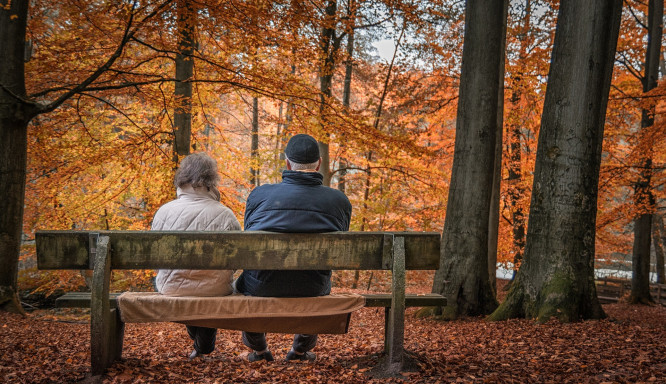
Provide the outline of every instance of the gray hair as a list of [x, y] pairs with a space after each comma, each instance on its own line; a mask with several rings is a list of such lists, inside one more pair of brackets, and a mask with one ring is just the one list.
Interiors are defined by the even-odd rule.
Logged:
[[182, 187], [189, 184], [193, 187], [206, 187], [209, 189], [214, 189], [220, 181], [220, 177], [217, 171], [217, 164], [215, 160], [203, 152], [198, 152], [186, 156], [181, 162], [174, 179], [174, 185], [177, 187]]
[[285, 156], [285, 157], [289, 162], [291, 166], [291, 169], [295, 171], [304, 170], [313, 170], [317, 167], [319, 160], [316, 161], [312, 163], [304, 164], [293, 162], [294, 161], [287, 159], [289, 158]]

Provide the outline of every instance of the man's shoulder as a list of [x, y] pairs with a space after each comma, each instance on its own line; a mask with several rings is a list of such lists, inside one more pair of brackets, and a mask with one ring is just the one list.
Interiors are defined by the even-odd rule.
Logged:
[[323, 186], [325, 193], [327, 193], [329, 198], [335, 198], [344, 201], [349, 202], [349, 200], [347, 196], [341, 191], [337, 189], [330, 187]]
[[248, 196], [248, 199], [255, 196], [259, 196], [268, 193], [278, 187], [281, 184], [265, 184], [258, 186], [253, 189]]

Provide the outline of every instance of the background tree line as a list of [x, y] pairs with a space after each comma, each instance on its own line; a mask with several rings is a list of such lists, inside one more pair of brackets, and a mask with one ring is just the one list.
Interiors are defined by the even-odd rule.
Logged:
[[[495, 309], [494, 262], [527, 267], [517, 277], [510, 300], [495, 316], [559, 317], [564, 320], [603, 316], [595, 297], [592, 274], [595, 258], [606, 259], [613, 253], [634, 254], [635, 301], [644, 301], [651, 240], [656, 251], [663, 249], [664, 133], [661, 100], [663, 2], [598, 1], [579, 10], [573, 1], [530, 0], [481, 2], [324, 0], [320, 1], [63, 1], [56, 4], [37, 0], [8, 2], [0, 14], [0, 63], [1, 184], [3, 189], [0, 247], [0, 295], [5, 306], [15, 305], [19, 259], [29, 260], [32, 250], [28, 242], [36, 229], [147, 229], [157, 207], [173, 198], [172, 173], [181, 157], [194, 150], [206, 150], [218, 160], [223, 174], [222, 199], [241, 219], [245, 197], [253, 186], [279, 180], [280, 155], [286, 138], [296, 132], [309, 132], [321, 142], [326, 183], [345, 191], [354, 205], [352, 230], [422, 230], [443, 232], [442, 267], [434, 279], [433, 290], [446, 293], [452, 303], [448, 315], [489, 314]], [[78, 276], [59, 275], [41, 285], [46, 289], [82, 283]], [[380, 57], [372, 43], [392, 40], [395, 50]], [[20, 276], [36, 280], [29, 268]], [[555, 271], [570, 270], [569, 276], [559, 276]]]

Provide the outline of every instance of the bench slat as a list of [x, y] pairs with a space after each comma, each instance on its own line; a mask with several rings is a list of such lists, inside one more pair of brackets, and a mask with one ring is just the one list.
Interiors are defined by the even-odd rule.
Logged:
[[[446, 306], [446, 298], [438, 294], [406, 294], [405, 299], [405, 305], [408, 307], [418, 307], [441, 306]], [[391, 307], [391, 294], [387, 293], [385, 294], [362, 294], [366, 300], [366, 307]]]
[[[90, 308], [91, 294], [90, 292], [69, 292], [57, 298], [55, 302], [56, 307], [61, 308]], [[109, 293], [109, 304], [112, 309], [117, 307], [116, 299], [121, 293]]]
[[310, 269], [376, 270], [390, 269], [393, 243], [393, 236], [403, 236], [405, 240], [406, 266], [407, 270], [428, 269], [439, 269], [440, 233], [378, 232], [336, 232], [321, 234], [307, 234], [229, 231], [223, 232], [184, 232], [148, 231], [37, 231], [36, 242], [39, 269], [92, 269], [89, 251], [97, 233], [109, 237], [109, 249], [112, 269], [277, 269], [281, 270]]

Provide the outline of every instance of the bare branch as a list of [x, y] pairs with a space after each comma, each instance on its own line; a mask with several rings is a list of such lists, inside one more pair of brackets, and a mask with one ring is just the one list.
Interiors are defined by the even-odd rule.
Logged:
[[622, 60], [618, 59], [615, 61], [621, 64], [635, 77], [642, 83], [643, 79], [643, 75], [641, 74], [639, 70], [635, 69], [629, 62], [624, 52], [618, 52], [621, 57], [622, 55]]
[[627, 1], [625, 1], [626, 7], [629, 11], [639, 26], [647, 30], [648, 28], [639, 18], [636, 14], [634, 10], [631, 6], [631, 4]]
[[90, 94], [85, 93], [81, 93], [81, 95], [87, 96], [94, 99], [99, 101], [109, 106], [115, 111], [121, 115], [128, 121], [136, 128], [141, 131], [146, 138], [154, 144], [156, 148], [166, 156], [169, 156], [162, 149], [159, 143], [155, 142], [153, 138], [156, 135], [150, 135], [137, 123], [128, 115], [123, 111], [118, 108], [112, 103], [100, 97]]
[[375, 118], [374, 125], [375, 130], [377, 130], [379, 125], [379, 120], [381, 116], [383, 103], [385, 99], [386, 95], [388, 91], [388, 86], [390, 79], [392, 70], [398, 51], [400, 47], [401, 40], [404, 34], [406, 27], [404, 23], [399, 37], [396, 42], [396, 46], [390, 63], [388, 69], [382, 93], [377, 110]]
[[45, 113], [53, 111], [63, 103], [74, 95], [88, 89], [88, 86], [91, 84], [110, 68], [121, 55], [126, 45], [139, 29], [150, 19], [163, 10], [167, 6], [174, 0], [167, 0], [151, 12], [132, 29], [132, 27], [135, 15], [134, 11], [137, 4], [135, 1], [132, 6], [132, 11], [129, 18], [121, 40], [114, 53], [109, 57], [105, 63], [101, 66], [86, 79], [76, 86], [62, 95], [54, 101], [40, 108], [39, 113]]

